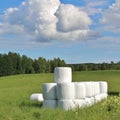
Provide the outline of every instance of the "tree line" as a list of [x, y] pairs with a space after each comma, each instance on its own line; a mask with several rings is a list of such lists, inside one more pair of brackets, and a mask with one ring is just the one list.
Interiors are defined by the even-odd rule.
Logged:
[[69, 66], [71, 66], [74, 72], [75, 71], [90, 71], [103, 70], [120, 70], [120, 62], [115, 63], [112, 61], [109, 63], [104, 63], [106, 62], [100, 63], [90, 63], [76, 64], [69, 64]]
[[34, 60], [30, 58], [25, 55], [20, 56], [18, 53], [9, 52], [8, 54], [0, 54], [0, 76], [16, 75], [17, 74], [24, 74], [41, 73], [49, 73], [53, 72], [55, 67], [62, 67], [66, 66], [66, 65], [65, 61], [60, 59], [61, 58], [55, 58], [52, 60], [46, 60], [45, 58], [41, 57], [37, 58], [39, 59], [34, 59]]
[[41, 57], [37, 58], [39, 59], [34, 59], [30, 58], [25, 55], [20, 56], [18, 53], [9, 52], [8, 54], [0, 54], [0, 76], [4, 76], [20, 74], [25, 74], [42, 73], [53, 73], [55, 67], [65, 67], [67, 66], [72, 68], [72, 71], [86, 71], [103, 70], [120, 70], [120, 62], [115, 63], [112, 61], [109, 63], [91, 63], [75, 64], [66, 64], [65, 61], [59, 58], [55, 58], [51, 60], [46, 60], [45, 58]]

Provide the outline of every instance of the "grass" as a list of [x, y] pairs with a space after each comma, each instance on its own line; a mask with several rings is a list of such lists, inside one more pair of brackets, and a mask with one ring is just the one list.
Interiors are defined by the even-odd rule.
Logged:
[[[38, 93], [42, 92], [42, 84], [46, 82], [54, 82], [54, 78], [53, 74], [32, 74], [28, 75], [19, 75], [4, 77], [0, 77], [0, 120], [67, 120], [65, 119], [74, 120], [115, 120], [120, 119], [120, 97], [113, 98], [115, 97], [109, 97], [107, 101], [103, 101], [90, 107], [82, 109], [77, 109], [73, 111], [72, 110], [66, 111], [61, 110], [57, 109], [56, 110], [44, 109], [41, 106], [43, 105], [40, 103], [35, 101], [31, 101], [29, 100], [29, 96], [33, 93]], [[119, 81], [120, 75], [120, 71], [90, 71], [88, 72], [74, 72], [73, 75], [73, 81], [92, 81], [94, 80], [99, 81], [104, 80], [102, 81], [107, 81], [109, 85], [109, 92], [120, 92], [120, 79]]]

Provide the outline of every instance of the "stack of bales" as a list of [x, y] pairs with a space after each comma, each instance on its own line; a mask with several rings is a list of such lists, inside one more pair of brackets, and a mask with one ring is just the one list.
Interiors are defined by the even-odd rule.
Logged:
[[100, 101], [107, 98], [107, 82], [100, 81], [96, 82], [90, 81], [92, 82], [72, 82], [72, 71], [70, 67], [56, 67], [54, 71], [54, 79], [55, 83], [44, 83], [42, 87], [43, 89], [43, 96], [44, 100], [43, 103], [43, 107], [52, 108], [60, 108], [66, 110], [73, 109], [77, 107], [83, 107], [92, 105], [96, 102]]

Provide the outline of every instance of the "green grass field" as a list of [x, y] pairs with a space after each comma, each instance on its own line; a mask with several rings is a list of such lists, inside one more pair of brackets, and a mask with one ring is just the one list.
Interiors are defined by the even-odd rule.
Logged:
[[[114, 100], [114, 97], [108, 97], [108, 101], [103, 101], [90, 107], [89, 107], [82, 109], [77, 109], [73, 111], [71, 110], [67, 111], [56, 109], [57, 110], [44, 109], [41, 107], [42, 105], [41, 103], [34, 101], [30, 101], [29, 98], [32, 93], [38, 93], [42, 92], [42, 84], [45, 83], [54, 82], [54, 78], [53, 74], [30, 74], [28, 75], [19, 75], [4, 77], [0, 77], [0, 120], [67, 120], [65, 119], [72, 120], [119, 120], [120, 118], [120, 97], [116, 97]], [[107, 81], [109, 86], [109, 92], [120, 92], [120, 71], [88, 71], [86, 72], [74, 72], [73, 75], [73, 81]]]

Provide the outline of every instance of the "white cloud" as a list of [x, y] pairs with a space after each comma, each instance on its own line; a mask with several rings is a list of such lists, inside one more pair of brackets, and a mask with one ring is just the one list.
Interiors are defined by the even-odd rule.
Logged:
[[103, 16], [103, 17], [100, 21], [104, 26], [105, 28], [104, 29], [108, 31], [117, 32], [115, 33], [120, 33], [120, 0], [116, 0], [115, 3], [114, 3], [110, 6], [108, 10], [104, 11]]
[[67, 5], [61, 4], [59, 8], [55, 14], [56, 15], [58, 19], [57, 26], [58, 31], [64, 32], [68, 32], [78, 30], [85, 30], [89, 29], [89, 27], [92, 23], [91, 19], [89, 18], [86, 12], [82, 11], [79, 7], [75, 7], [75, 6], [69, 4]]
[[3, 22], [0, 23], [0, 34], [2, 34], [11, 33], [25, 36], [29, 36], [28, 38], [32, 37], [30, 38], [41, 42], [49, 42], [53, 40], [85, 40], [90, 39], [96, 37], [97, 34], [93, 32], [90, 31], [89, 28], [92, 23], [92, 21], [86, 12], [85, 12], [78, 7], [72, 5], [62, 4], [61, 3], [59, 0], [25, 0], [19, 7], [15, 8], [10, 8], [6, 10], [3, 16]]
[[101, 14], [104, 6], [108, 4], [108, 1], [104, 0], [99, 0], [101, 1], [97, 0], [84, 0], [85, 2], [85, 7], [83, 7], [83, 11], [84, 10], [90, 15], [92, 15]]
[[108, 1], [104, 0], [99, 0], [101, 1], [95, 0], [84, 0], [87, 5], [87, 6], [96, 7], [100, 7], [105, 5], [105, 3], [106, 5]]

